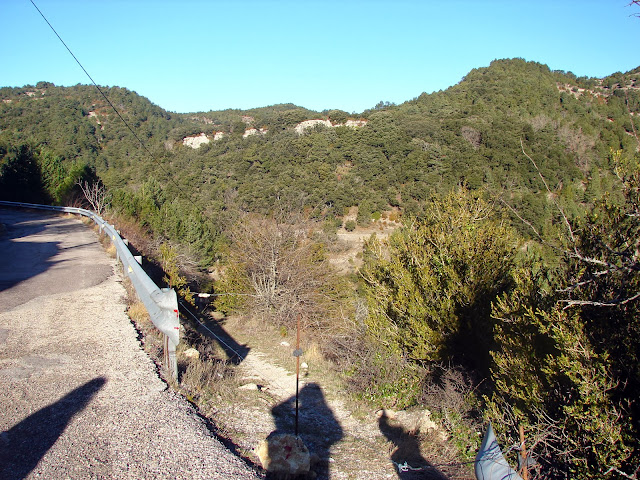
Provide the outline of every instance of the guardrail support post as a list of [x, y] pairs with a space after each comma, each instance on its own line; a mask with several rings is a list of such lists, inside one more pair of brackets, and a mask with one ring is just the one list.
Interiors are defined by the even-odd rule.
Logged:
[[167, 335], [164, 335], [164, 364], [167, 369], [169, 376], [177, 382], [178, 380], [177, 358], [176, 355], [176, 346]]

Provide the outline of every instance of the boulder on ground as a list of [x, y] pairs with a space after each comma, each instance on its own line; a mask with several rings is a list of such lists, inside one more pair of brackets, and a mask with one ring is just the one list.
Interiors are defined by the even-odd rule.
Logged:
[[269, 472], [281, 474], [285, 476], [289, 475], [294, 476], [309, 474], [310, 468], [310, 456], [309, 451], [300, 437], [289, 434], [282, 434], [272, 433], [257, 446], [256, 453], [264, 469]]

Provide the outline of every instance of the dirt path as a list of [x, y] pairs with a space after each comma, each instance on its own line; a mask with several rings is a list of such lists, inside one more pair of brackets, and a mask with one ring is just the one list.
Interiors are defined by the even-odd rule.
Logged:
[[[437, 468], [425, 469], [415, 472], [399, 472], [396, 464], [407, 462], [424, 466], [429, 464], [420, 453], [417, 438], [407, 433], [420, 423], [423, 412], [396, 412], [393, 419], [381, 418], [373, 411], [352, 411], [344, 400], [347, 395], [320, 366], [311, 362], [310, 368], [301, 368], [299, 404], [299, 433], [312, 454], [316, 455], [317, 461], [313, 469], [319, 479], [367, 480], [372, 479], [406, 479], [417, 478], [442, 480], [446, 478]], [[235, 359], [240, 372], [241, 380], [237, 398], [231, 403], [220, 402], [216, 407], [215, 422], [224, 425], [226, 430], [236, 443], [247, 452], [251, 452], [259, 442], [273, 432], [295, 433], [295, 360], [292, 354], [295, 347], [265, 334], [259, 334], [260, 340], [256, 342], [256, 334], [242, 327], [241, 322], [231, 321], [225, 323], [223, 328], [213, 320], [199, 331], [211, 333], [239, 354]]]

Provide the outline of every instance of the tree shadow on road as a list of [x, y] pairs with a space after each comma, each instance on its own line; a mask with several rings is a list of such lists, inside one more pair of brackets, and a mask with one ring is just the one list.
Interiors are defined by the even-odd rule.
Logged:
[[85, 409], [88, 404], [97, 392], [107, 383], [105, 377], [97, 377], [72, 391], [54, 403], [41, 409], [23, 420], [8, 430], [0, 434], [0, 478], [7, 480], [21, 480], [27, 476], [55, 443], [76, 414]]

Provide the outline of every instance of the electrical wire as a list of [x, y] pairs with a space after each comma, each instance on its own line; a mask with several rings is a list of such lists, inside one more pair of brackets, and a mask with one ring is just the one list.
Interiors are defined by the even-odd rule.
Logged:
[[[173, 183], [177, 187], [179, 192], [182, 193], [182, 189], [154, 155], [139, 137], [134, 130], [124, 118], [110, 100], [105, 93], [95, 81], [76, 56], [64, 41], [53, 26], [35, 3], [34, 0], [30, 0], [31, 3], [66, 49], [83, 71], [101, 95], [128, 129], [154, 163], [165, 173], [169, 181]], [[196, 206], [191, 199], [184, 196], [187, 201], [193, 205]]]
[[[191, 311], [185, 304], [183, 301], [179, 301], [180, 305], [184, 311], [188, 313], [199, 325], [209, 333], [236, 356], [237, 356], [240, 361], [245, 361], [246, 355], [242, 355], [238, 352], [226, 342], [218, 335], [208, 328], [206, 324], [202, 322], [198, 316]], [[288, 392], [290, 388], [284, 385], [280, 382], [273, 379], [268, 381], [268, 382], [283, 392]], [[254, 370], [255, 373], [260, 373]]]
[[184, 311], [185, 311], [203, 328], [214, 337], [215, 337], [217, 341], [223, 344], [227, 349], [235, 354], [241, 362], [245, 357], [239, 353], [219, 336], [206, 326], [194, 313], [190, 311], [182, 301], [179, 301], [180, 304]]

